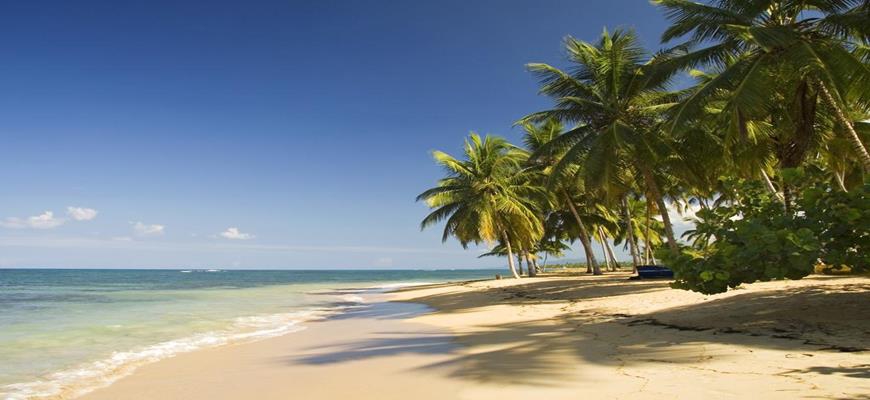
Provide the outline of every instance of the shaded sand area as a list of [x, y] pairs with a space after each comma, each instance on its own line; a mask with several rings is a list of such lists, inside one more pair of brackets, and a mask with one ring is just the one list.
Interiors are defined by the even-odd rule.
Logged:
[[[581, 398], [630, 399], [679, 398], [870, 399], [870, 280], [866, 278], [812, 277], [799, 281], [759, 283], [713, 297], [668, 288], [665, 281], [627, 281], [624, 273], [601, 277], [551, 277], [436, 285], [393, 292], [389, 297], [400, 302], [377, 303], [327, 321], [309, 324], [308, 330], [265, 341], [194, 352], [146, 366], [109, 387], [86, 395], [86, 399], [341, 399], [576, 399]], [[438, 310], [433, 313], [415, 303], [424, 303]]]

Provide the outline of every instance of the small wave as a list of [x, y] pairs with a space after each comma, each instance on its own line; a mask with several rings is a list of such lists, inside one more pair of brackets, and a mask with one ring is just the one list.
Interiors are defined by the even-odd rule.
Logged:
[[146, 346], [135, 350], [115, 352], [110, 357], [46, 375], [44, 379], [30, 382], [11, 384], [0, 387], [0, 398], [7, 400], [20, 400], [45, 397], [59, 397], [68, 398], [80, 396], [93, 390], [107, 386], [119, 379], [130, 374], [138, 367], [187, 352], [234, 343], [248, 342], [275, 337], [305, 329], [300, 323], [308, 321], [322, 320], [343, 310], [337, 309], [318, 309], [287, 313], [241, 317], [235, 319], [231, 327], [225, 330], [208, 332]]
[[393, 283], [381, 285], [374, 287], [374, 289], [384, 291], [409, 287], [427, 285], [433, 284], [436, 282], [400, 282], [396, 283]]
[[362, 297], [358, 295], [345, 295], [341, 297], [342, 301], [350, 303], [365, 303], [365, 299]]

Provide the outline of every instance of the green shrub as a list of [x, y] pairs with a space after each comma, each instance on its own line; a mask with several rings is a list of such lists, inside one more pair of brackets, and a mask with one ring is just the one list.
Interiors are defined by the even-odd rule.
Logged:
[[804, 218], [817, 236], [821, 244], [821, 261], [830, 268], [836, 270], [847, 268], [854, 272], [870, 272], [870, 196], [870, 182], [849, 192], [826, 190], [823, 185], [816, 185], [805, 190], [798, 202], [798, 206], [804, 213]]
[[[728, 205], [698, 211], [695, 230], [685, 233], [692, 245], [682, 247], [677, 255], [663, 248], [658, 255], [676, 272], [673, 287], [710, 294], [723, 292], [744, 283], [782, 279], [799, 279], [813, 273], [815, 265], [820, 262], [837, 269], [847, 267], [854, 272], [867, 271], [870, 264], [870, 201], [866, 184], [849, 192], [834, 190], [806, 175], [802, 170], [789, 171], [788, 177], [800, 191], [792, 208], [786, 212], [781, 201], [757, 184], [750, 182], [740, 182], [735, 189], [735, 200]], [[817, 182], [810, 185], [798, 186], [797, 182]]]

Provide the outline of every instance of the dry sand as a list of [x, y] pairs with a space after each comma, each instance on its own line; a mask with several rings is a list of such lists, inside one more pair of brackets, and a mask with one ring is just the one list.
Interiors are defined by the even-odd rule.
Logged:
[[[328, 321], [311, 323], [307, 330], [259, 342], [198, 351], [148, 365], [109, 387], [89, 394], [86, 399], [473, 399], [746, 399], [870, 399], [870, 302], [870, 278], [811, 277], [800, 281], [759, 283], [713, 297], [669, 288], [663, 281], [626, 281], [627, 274], [614, 274], [602, 277], [550, 277], [437, 285], [399, 291], [389, 296], [399, 302], [379, 303]], [[432, 311], [404, 301], [428, 304], [438, 311]]]

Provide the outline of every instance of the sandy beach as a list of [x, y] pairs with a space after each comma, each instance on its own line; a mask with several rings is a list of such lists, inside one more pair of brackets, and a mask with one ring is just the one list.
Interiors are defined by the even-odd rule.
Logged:
[[608, 399], [700, 398], [841, 399], [870, 399], [870, 315], [865, 307], [870, 301], [870, 278], [813, 276], [799, 281], [757, 283], [713, 297], [669, 288], [664, 281], [628, 281], [626, 273], [603, 276], [556, 276], [517, 280], [494, 280], [434, 285], [400, 290], [370, 301], [367, 306], [325, 321], [309, 323], [306, 330], [267, 340], [188, 353], [145, 366], [108, 387], [89, 393], [83, 399], [341, 399], [575, 399], [587, 396]]

